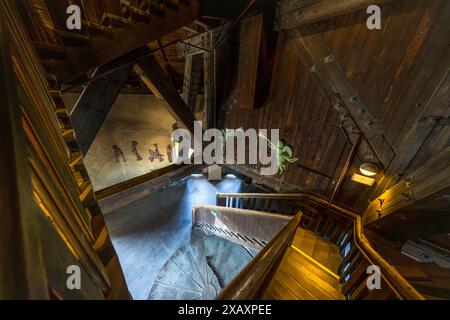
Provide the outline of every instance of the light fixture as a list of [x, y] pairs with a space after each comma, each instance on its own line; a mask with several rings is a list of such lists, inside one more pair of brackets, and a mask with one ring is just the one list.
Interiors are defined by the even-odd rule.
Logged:
[[360, 166], [360, 172], [364, 175], [370, 177], [372, 177], [378, 174], [380, 171], [377, 165], [376, 165], [372, 163], [365, 163]]
[[375, 182], [375, 179], [362, 175], [355, 173], [354, 173], [351, 179], [352, 181], [363, 184], [369, 186], [373, 186]]

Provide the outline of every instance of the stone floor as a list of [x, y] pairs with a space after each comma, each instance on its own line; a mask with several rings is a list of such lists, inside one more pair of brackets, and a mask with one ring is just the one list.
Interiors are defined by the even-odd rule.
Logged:
[[182, 246], [190, 241], [191, 233], [191, 210], [193, 206], [204, 204], [215, 205], [215, 192], [251, 192], [252, 188], [233, 176], [226, 176], [221, 182], [211, 183], [201, 175], [193, 175], [171, 185], [164, 190], [153, 193], [146, 197], [110, 213], [104, 216], [111, 235], [113, 243], [119, 257], [131, 295], [135, 299], [147, 299], [154, 282], [160, 270], [171, 256]]
[[[165, 167], [170, 165], [167, 155], [167, 147], [171, 142], [172, 125], [176, 121], [170, 114], [162, 101], [151, 95], [128, 95], [120, 95], [108, 114], [103, 124], [84, 159], [85, 164], [95, 191], [111, 186]], [[155, 150], [154, 144], [158, 145], [159, 152], [163, 155], [163, 161], [149, 159], [149, 150]], [[77, 101], [78, 95], [74, 94], [64, 94], [65, 105], [72, 106]], [[123, 152], [124, 158], [120, 157], [116, 162], [113, 145], [117, 145]], [[132, 141], [137, 141], [137, 150], [142, 159], [138, 160], [137, 156], [132, 151]]]

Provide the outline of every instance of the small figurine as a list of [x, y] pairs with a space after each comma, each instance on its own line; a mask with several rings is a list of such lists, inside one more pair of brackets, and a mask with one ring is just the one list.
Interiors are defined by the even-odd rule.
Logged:
[[132, 143], [132, 153], [136, 156], [136, 160], [138, 161], [142, 161], [143, 159], [142, 157], [139, 153], [137, 149], [138, 142], [133, 140]]
[[113, 145], [112, 147], [114, 152], [114, 155], [116, 159], [116, 162], [120, 162], [120, 158], [122, 158], [124, 162], [126, 162], [126, 158], [125, 158], [123, 150], [117, 145]]

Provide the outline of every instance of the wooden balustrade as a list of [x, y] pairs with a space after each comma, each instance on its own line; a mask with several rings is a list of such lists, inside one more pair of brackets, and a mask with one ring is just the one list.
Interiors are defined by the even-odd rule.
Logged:
[[[329, 202], [328, 200], [316, 195], [305, 193], [279, 194], [229, 194], [217, 193], [217, 204], [230, 208], [251, 208], [255, 210], [262, 208], [270, 208], [269, 211], [286, 214], [283, 205], [290, 202], [297, 209], [302, 207], [304, 212], [298, 226], [310, 230], [323, 238], [339, 246], [343, 260], [338, 273], [342, 287], [342, 293], [348, 300], [365, 299], [393, 299], [424, 300], [423, 296], [402, 277], [395, 268], [380, 256], [370, 244], [364, 235], [361, 220], [361, 216], [357, 213]], [[379, 267], [381, 274], [381, 290], [369, 290], [366, 282], [369, 275], [367, 267], [372, 265]], [[238, 291], [239, 283], [243, 284], [249, 276], [242, 273], [233, 281], [233, 292]], [[253, 268], [246, 268], [246, 272], [260, 273], [253, 263]], [[226, 294], [222, 294], [220, 298], [234, 297], [228, 293], [228, 288], [225, 288]], [[274, 246], [273, 241], [266, 246]], [[281, 239], [278, 234], [277, 240]]]

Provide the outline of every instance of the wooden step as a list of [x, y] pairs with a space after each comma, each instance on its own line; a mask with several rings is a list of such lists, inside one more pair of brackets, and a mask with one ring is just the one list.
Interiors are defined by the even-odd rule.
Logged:
[[70, 161], [69, 165], [77, 171], [78, 171], [77, 167], [83, 164], [83, 158], [81, 152], [77, 152], [75, 153], [71, 153], [69, 162]]
[[124, 17], [131, 20], [136, 23], [140, 22], [147, 23], [151, 23], [152, 19], [152, 15], [148, 12], [141, 10], [140, 9], [129, 4], [129, 1], [125, 0], [121, 0], [122, 5], [124, 9]]
[[60, 119], [64, 119], [69, 117], [67, 111], [67, 110], [68, 109], [59, 107], [55, 109], [55, 112], [58, 118]]
[[178, 11], [179, 7], [178, 4], [178, 0], [166, 0], [166, 8], [167, 8], [174, 11]]
[[[323, 300], [343, 300], [344, 298], [340, 292], [340, 285], [337, 279], [331, 276], [302, 255], [298, 254], [299, 253], [290, 247], [287, 252], [280, 265], [274, 278], [275, 282], [271, 282], [268, 289], [268, 292], [275, 290], [276, 280], [296, 296], [296, 299], [303, 300], [310, 300], [314, 299]], [[291, 299], [283, 295], [281, 299]]]
[[147, 10], [153, 15], [159, 17], [165, 17], [166, 13], [164, 9], [156, 4], [152, 1], [147, 0], [148, 5], [148, 9]]
[[85, 20], [82, 20], [82, 24], [88, 31], [91, 35], [96, 36], [112, 39], [114, 36], [112, 28]]
[[55, 34], [60, 35], [61, 39], [65, 46], [74, 47], [90, 47], [92, 43], [91, 40], [90, 36], [87, 34], [83, 34], [75, 32], [70, 32], [62, 30], [54, 30]]
[[68, 130], [64, 130], [62, 134], [63, 137], [66, 142], [72, 142], [76, 141], [75, 134], [73, 129], [66, 129]]
[[86, 208], [96, 205], [96, 202], [94, 196], [92, 184], [88, 181], [87, 180], [88, 183], [82, 185], [82, 188], [80, 188], [81, 193], [80, 194], [80, 200]]
[[47, 73], [46, 72], [45, 76], [48, 84], [51, 90], [59, 91], [60, 89], [58, 81], [55, 75]]
[[37, 51], [38, 55], [40, 59], [49, 60], [61, 60], [65, 59], [66, 55], [65, 49], [64, 47], [48, 43], [38, 42], [34, 42], [34, 45]]
[[126, 28], [134, 25], [133, 24], [132, 21], [121, 16], [106, 12], [107, 13], [104, 13], [101, 22], [102, 20], [102, 25], [109, 27], [116, 28]]

